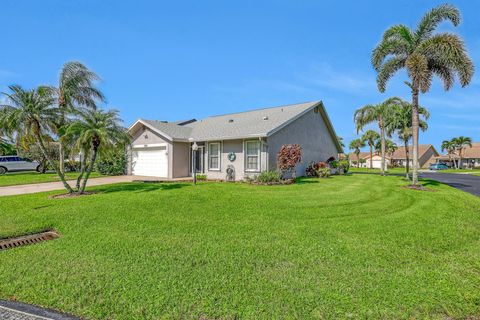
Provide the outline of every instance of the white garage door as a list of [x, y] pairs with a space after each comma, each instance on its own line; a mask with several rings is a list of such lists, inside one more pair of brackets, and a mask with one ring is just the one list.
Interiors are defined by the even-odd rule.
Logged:
[[133, 149], [132, 166], [132, 171], [133, 175], [143, 176], [168, 177], [168, 159], [166, 149], [166, 147], [155, 147], [157, 148]]

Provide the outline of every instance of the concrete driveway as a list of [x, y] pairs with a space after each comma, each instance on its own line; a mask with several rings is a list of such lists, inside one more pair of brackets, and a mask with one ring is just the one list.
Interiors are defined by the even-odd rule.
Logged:
[[[59, 182], [47, 182], [45, 183], [31, 184], [0, 187], [0, 196], [6, 196], [26, 194], [58, 190], [64, 189], [63, 183]], [[94, 186], [110, 184], [126, 182], [132, 182], [133, 180], [137, 180], [142, 177], [134, 176], [111, 176], [107, 177], [93, 178], [88, 180], [87, 186]], [[75, 180], [69, 180], [69, 184], [74, 186], [76, 182]]]
[[421, 178], [430, 179], [443, 183], [456, 188], [470, 193], [477, 196], [480, 196], [480, 176], [477, 176], [469, 174], [442, 173], [432, 172], [421, 172], [420, 175]]

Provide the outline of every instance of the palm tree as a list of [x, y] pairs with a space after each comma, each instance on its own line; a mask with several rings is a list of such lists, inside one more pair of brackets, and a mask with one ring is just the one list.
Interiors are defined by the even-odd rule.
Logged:
[[39, 147], [51, 166], [54, 168], [67, 191], [72, 194], [72, 189], [66, 181], [64, 175], [54, 161], [47, 152], [45, 136], [52, 131], [53, 125], [59, 114], [59, 109], [53, 106], [52, 97], [41, 88], [26, 90], [17, 85], [12, 85], [8, 87], [12, 93], [3, 93], [7, 98], [7, 104], [0, 106], [0, 124], [8, 134], [13, 135], [14, 133], [18, 137], [32, 137]]
[[[390, 122], [387, 128], [387, 133], [390, 137], [396, 131], [399, 139], [403, 141], [405, 150], [406, 161], [405, 170], [406, 175], [406, 179], [409, 179], [409, 168], [410, 164], [409, 149], [409, 142], [412, 136], [412, 108], [411, 104], [403, 100], [394, 108], [394, 110]], [[427, 109], [423, 107], [419, 107], [419, 113], [422, 117], [422, 119], [419, 119], [419, 126], [422, 131], [428, 130], [428, 125], [426, 121], [429, 117], [429, 113]]]
[[337, 136], [337, 138], [341, 147], [344, 148], [345, 148], [344, 140], [343, 137]]
[[373, 149], [377, 141], [379, 140], [380, 136], [376, 131], [372, 130], [368, 130], [363, 134], [364, 135], [360, 138], [364, 141], [369, 145], [370, 151], [370, 169], [373, 169]]
[[106, 97], [95, 86], [95, 82], [100, 79], [96, 74], [81, 63], [76, 61], [72, 61], [64, 64], [60, 73], [58, 87], [48, 87], [58, 107], [60, 114], [57, 120], [54, 124], [54, 131], [60, 139], [60, 156], [59, 160], [60, 166], [60, 170], [64, 173], [65, 149], [65, 143], [60, 137], [65, 133], [65, 129], [69, 124], [69, 119], [67, 115], [74, 112], [76, 108], [81, 107], [96, 109], [97, 102], [104, 102]]
[[456, 27], [460, 22], [460, 12], [455, 6], [444, 4], [434, 8], [422, 17], [415, 31], [404, 25], [395, 25], [386, 30], [380, 43], [372, 52], [372, 63], [377, 72], [377, 85], [380, 92], [384, 92], [388, 81], [392, 78], [397, 71], [405, 68], [410, 79], [409, 85], [412, 95], [412, 128], [413, 150], [413, 170], [412, 185], [418, 185], [418, 151], [419, 129], [419, 93], [428, 93], [434, 74], [442, 80], [445, 90], [449, 90], [453, 85], [457, 76], [463, 88], [470, 83], [474, 72], [474, 66], [468, 55], [463, 41], [458, 35], [446, 32], [434, 34], [435, 30], [441, 22], [448, 20]]
[[453, 140], [446, 140], [442, 141], [441, 148], [442, 152], [446, 151], [449, 158], [449, 160], [452, 164], [452, 161], [454, 166], [456, 169], [457, 165], [454, 158], [453, 160], [452, 158], [452, 155], [454, 155], [456, 150], [456, 144]]
[[76, 148], [81, 150], [88, 151], [89, 157], [88, 164], [85, 168], [85, 174], [82, 181], [83, 172], [82, 172], [78, 180], [82, 180], [79, 184], [78, 193], [80, 194], [84, 193], [86, 185], [90, 175], [93, 170], [98, 153], [107, 153], [122, 144], [126, 144], [129, 138], [124, 128], [120, 126], [121, 121], [118, 115], [118, 111], [114, 110], [105, 111], [98, 109], [84, 108], [78, 111], [78, 119], [69, 125], [66, 131], [66, 136], [71, 137], [75, 137], [77, 142]]
[[385, 148], [386, 130], [393, 107], [401, 102], [401, 98], [394, 97], [388, 99], [381, 103], [377, 105], [367, 105], [361, 108], [356, 110], [354, 114], [354, 120], [357, 129], [357, 133], [365, 127], [368, 124], [375, 122], [378, 124], [380, 130], [381, 148], [381, 174], [384, 175], [385, 173]]
[[350, 150], [354, 150], [355, 155], [356, 153], [357, 161], [357, 167], [359, 167], [360, 162], [359, 155], [361, 151], [361, 148], [365, 147], [365, 141], [361, 139], [355, 139], [350, 142], [349, 147]]
[[462, 156], [463, 150], [467, 147], [472, 147], [472, 139], [469, 137], [459, 136], [461, 137], [453, 138], [452, 140], [458, 152], [459, 159], [459, 163], [458, 168], [461, 169], [462, 169], [463, 166], [462, 161]]
[[[385, 142], [385, 155], [391, 157], [393, 154], [398, 148], [397, 144], [393, 141], [389, 139], [386, 139]], [[382, 141], [378, 140], [375, 145], [375, 151], [378, 155], [381, 151], [381, 142]]]

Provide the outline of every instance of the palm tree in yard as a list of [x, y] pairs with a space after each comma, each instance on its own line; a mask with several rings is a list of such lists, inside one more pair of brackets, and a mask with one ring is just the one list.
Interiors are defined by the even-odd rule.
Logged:
[[[412, 108], [411, 104], [407, 102], [402, 100], [394, 109], [391, 117], [390, 122], [387, 128], [387, 133], [390, 137], [395, 131], [401, 141], [403, 141], [405, 150], [406, 162], [405, 168], [406, 178], [409, 179], [409, 169], [410, 163], [409, 146], [409, 142], [412, 137]], [[419, 120], [419, 126], [422, 131], [428, 130], [428, 125], [426, 121], [429, 117], [429, 113], [427, 109], [419, 106], [418, 111], [421, 117]]]
[[456, 149], [458, 152], [459, 159], [459, 163], [458, 167], [460, 170], [463, 166], [462, 161], [462, 156], [463, 150], [467, 148], [468, 147], [472, 148], [472, 139], [469, 137], [459, 136], [461, 137], [453, 138], [452, 140], [453, 144], [454, 144]]
[[444, 4], [433, 9], [423, 16], [416, 29], [413, 30], [404, 25], [395, 25], [386, 30], [380, 43], [372, 52], [372, 63], [377, 73], [377, 85], [380, 92], [385, 92], [387, 83], [399, 69], [406, 69], [410, 81], [408, 84], [411, 90], [412, 98], [412, 129], [413, 151], [413, 174], [412, 185], [418, 185], [418, 155], [419, 121], [419, 94], [428, 92], [434, 75], [439, 77], [443, 83], [445, 90], [449, 90], [453, 85], [456, 77], [463, 88], [470, 83], [474, 72], [474, 66], [468, 55], [463, 41], [458, 35], [448, 32], [434, 33], [440, 23], [444, 21], [450, 21], [456, 27], [460, 22], [460, 12], [455, 6]]
[[[391, 157], [393, 154], [398, 148], [397, 144], [393, 141], [389, 139], [386, 139], [385, 142], [385, 155]], [[376, 153], [380, 153], [381, 151], [381, 145], [380, 141], [377, 141], [375, 145], [375, 151]]]
[[65, 143], [62, 138], [69, 123], [68, 114], [74, 113], [77, 108], [82, 107], [86, 107], [92, 109], [96, 109], [97, 102], [104, 102], [105, 98], [101, 91], [95, 87], [95, 82], [100, 79], [96, 74], [81, 63], [76, 61], [65, 63], [60, 73], [58, 87], [49, 87], [51, 93], [60, 112], [58, 117], [53, 126], [55, 133], [59, 137], [60, 147], [60, 153], [59, 160], [60, 170], [64, 173], [65, 149]]
[[452, 155], [455, 155], [456, 148], [456, 144], [453, 140], [446, 140], [442, 141], [441, 148], [442, 152], [446, 151], [450, 162], [452, 163], [453, 162], [454, 167], [457, 168], [457, 166], [456, 162], [454, 158], [452, 158]]
[[363, 134], [361, 139], [366, 142], [369, 146], [370, 150], [370, 169], [373, 169], [373, 149], [380, 137], [380, 136], [376, 131], [372, 130], [368, 130]]
[[7, 104], [0, 106], [0, 126], [2, 126], [8, 135], [15, 135], [18, 137], [32, 137], [37, 144], [50, 165], [54, 168], [67, 191], [72, 194], [72, 189], [66, 181], [64, 175], [47, 151], [46, 144], [46, 139], [49, 133], [51, 133], [55, 122], [58, 118], [59, 112], [58, 108], [54, 107], [52, 98], [46, 91], [41, 88], [26, 90], [17, 85], [9, 85], [10, 93], [4, 93], [7, 99]]
[[85, 168], [84, 177], [82, 172], [79, 178], [79, 185], [78, 194], [84, 193], [86, 185], [90, 175], [93, 170], [98, 153], [106, 153], [127, 142], [129, 138], [124, 128], [120, 126], [121, 121], [118, 115], [118, 111], [114, 110], [105, 111], [98, 109], [84, 108], [78, 111], [78, 116], [77, 120], [70, 124], [66, 130], [66, 136], [74, 137], [77, 142], [76, 147], [89, 155], [88, 164]]
[[367, 105], [361, 108], [356, 110], [354, 114], [354, 121], [358, 132], [364, 128], [367, 125], [371, 123], [377, 123], [380, 130], [381, 148], [381, 174], [384, 175], [385, 173], [385, 150], [386, 128], [390, 119], [392, 110], [393, 107], [401, 102], [401, 98], [394, 97], [388, 99], [381, 103], [376, 105]]
[[360, 139], [355, 139], [350, 142], [349, 147], [350, 150], [354, 150], [355, 155], [356, 153], [357, 161], [357, 167], [359, 167], [360, 163], [359, 155], [361, 151], [361, 148], [365, 147], [365, 144], [364, 140]]

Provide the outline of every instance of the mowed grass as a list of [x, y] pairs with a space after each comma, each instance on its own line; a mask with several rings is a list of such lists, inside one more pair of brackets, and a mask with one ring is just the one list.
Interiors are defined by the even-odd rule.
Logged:
[[0, 237], [50, 228], [58, 230], [63, 236], [56, 240], [0, 252], [0, 298], [19, 300], [69, 312], [87, 319], [156, 319], [163, 318], [186, 319], [261, 319], [284, 318], [315, 319], [448, 319], [478, 318], [480, 314], [480, 198], [432, 181], [424, 181], [429, 191], [418, 191], [402, 188], [406, 183], [401, 177], [356, 174], [325, 179], [303, 179], [299, 184], [284, 186], [262, 186], [222, 183], [201, 183], [195, 187], [189, 184], [149, 184], [135, 183], [96, 187], [98, 194], [78, 198], [50, 199], [52, 193], [7, 197], [0, 199]]
[[[372, 173], [376, 173], [380, 174], [380, 169], [372, 168], [373, 169], [367, 168], [359, 168], [351, 166], [349, 169], [349, 172], [354, 173], [366, 173], [364, 172]], [[392, 167], [394, 168], [389, 168], [385, 171], [387, 171], [387, 173], [396, 174], [405, 174], [405, 168], [397, 167]], [[367, 165], [368, 167], [368, 162]]]
[[[0, 186], [6, 186], [27, 184], [31, 184], [49, 182], [53, 182], [60, 181], [56, 173], [47, 173], [43, 174], [36, 172], [15, 172], [11, 173], [0, 175]], [[78, 172], [68, 172], [65, 174], [67, 179], [75, 180], [78, 176]], [[103, 176], [100, 174], [92, 171], [91, 178]]]

